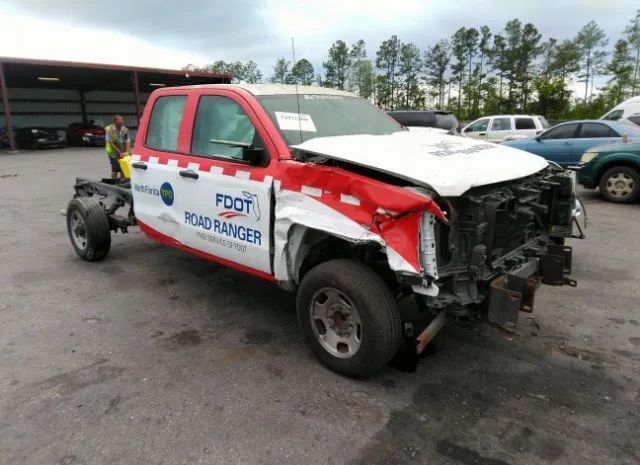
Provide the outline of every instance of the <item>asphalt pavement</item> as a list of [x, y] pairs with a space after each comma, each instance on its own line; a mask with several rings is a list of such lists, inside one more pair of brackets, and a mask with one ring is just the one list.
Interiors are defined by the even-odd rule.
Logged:
[[109, 174], [108, 163], [102, 149], [68, 149], [10, 154], [0, 152], [0, 465], [88, 464], [103, 465], [168, 464], [431, 464], [493, 465], [582, 464], [640, 464], [640, 205], [615, 205], [603, 202], [596, 191], [581, 191], [590, 219], [586, 241], [572, 240], [576, 288], [542, 286], [536, 296], [534, 319], [521, 318], [516, 336], [483, 325], [473, 328], [449, 325], [436, 337], [433, 349], [412, 374], [388, 366], [371, 379], [355, 381], [338, 376], [315, 362], [296, 325], [294, 296], [269, 283], [148, 241], [138, 230], [114, 235], [110, 256], [99, 264], [81, 261], [72, 250], [60, 210], [72, 198], [74, 176], [98, 178]]

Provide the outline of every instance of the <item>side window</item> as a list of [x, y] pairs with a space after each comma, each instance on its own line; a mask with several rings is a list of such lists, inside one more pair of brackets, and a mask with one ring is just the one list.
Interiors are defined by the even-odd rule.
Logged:
[[629, 121], [635, 124], [640, 126], [640, 112], [639, 114], [635, 114], [627, 118]]
[[491, 126], [491, 130], [494, 131], [500, 131], [511, 130], [511, 118], [494, 118]]
[[547, 131], [541, 135], [541, 139], [561, 139], [574, 138], [578, 124], [566, 124], [559, 126], [555, 127]]
[[545, 117], [541, 116], [537, 116], [538, 120], [540, 123], [542, 128], [545, 129], [550, 128], [551, 126]]
[[145, 145], [150, 148], [162, 151], [176, 151], [180, 124], [186, 102], [186, 96], [167, 96], [159, 97], [155, 102], [152, 111], [146, 136]]
[[616, 137], [620, 137], [617, 133], [608, 126], [603, 124], [593, 123], [583, 123], [580, 130], [580, 138], [595, 138]]
[[535, 123], [532, 118], [516, 118], [515, 123], [516, 130], [535, 130], [536, 128]]
[[241, 160], [243, 152], [242, 147], [234, 147], [233, 143], [253, 145], [255, 137], [257, 136], [255, 128], [242, 108], [230, 98], [218, 96], [202, 96], [199, 102], [194, 125], [191, 151], [194, 155], [223, 157]]
[[478, 120], [470, 125], [465, 132], [471, 132], [486, 131], [488, 127], [490, 119], [489, 118], [486, 118]]
[[624, 110], [614, 110], [602, 117], [603, 120], [607, 120], [616, 121], [622, 117], [624, 112]]

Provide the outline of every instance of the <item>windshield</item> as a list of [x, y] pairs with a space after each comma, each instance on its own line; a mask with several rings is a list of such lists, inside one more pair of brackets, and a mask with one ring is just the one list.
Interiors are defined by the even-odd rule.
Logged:
[[289, 145], [296, 145], [312, 138], [332, 136], [362, 134], [383, 135], [401, 131], [402, 127], [390, 117], [366, 101], [360, 98], [335, 95], [302, 94], [298, 95], [270, 95], [257, 97]]

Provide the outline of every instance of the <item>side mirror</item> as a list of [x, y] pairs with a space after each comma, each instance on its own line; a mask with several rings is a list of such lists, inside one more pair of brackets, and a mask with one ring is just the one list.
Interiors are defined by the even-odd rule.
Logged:
[[541, 142], [541, 138], [538, 134], [534, 139], [538, 142]]
[[243, 147], [242, 152], [242, 158], [247, 161], [252, 165], [261, 166], [265, 166], [267, 159], [266, 154], [266, 150], [261, 147]]

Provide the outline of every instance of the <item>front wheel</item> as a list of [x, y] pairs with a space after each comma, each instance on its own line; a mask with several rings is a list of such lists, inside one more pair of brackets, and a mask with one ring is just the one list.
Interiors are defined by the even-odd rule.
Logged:
[[100, 260], [106, 256], [110, 249], [111, 235], [108, 217], [102, 205], [95, 199], [88, 197], [79, 197], [70, 201], [67, 210], [67, 228], [71, 243], [77, 254], [83, 259], [89, 261], [95, 261]]
[[636, 169], [628, 166], [614, 166], [603, 173], [599, 185], [601, 195], [608, 201], [618, 203], [631, 203], [637, 200], [640, 195], [640, 175]]
[[353, 377], [364, 377], [372, 375], [388, 363], [397, 352], [401, 341], [401, 322], [396, 301], [385, 282], [373, 270], [358, 262], [347, 259], [338, 259], [321, 264], [309, 271], [302, 281], [297, 296], [297, 312], [299, 324], [312, 351], [317, 358], [330, 369], [342, 375]]

